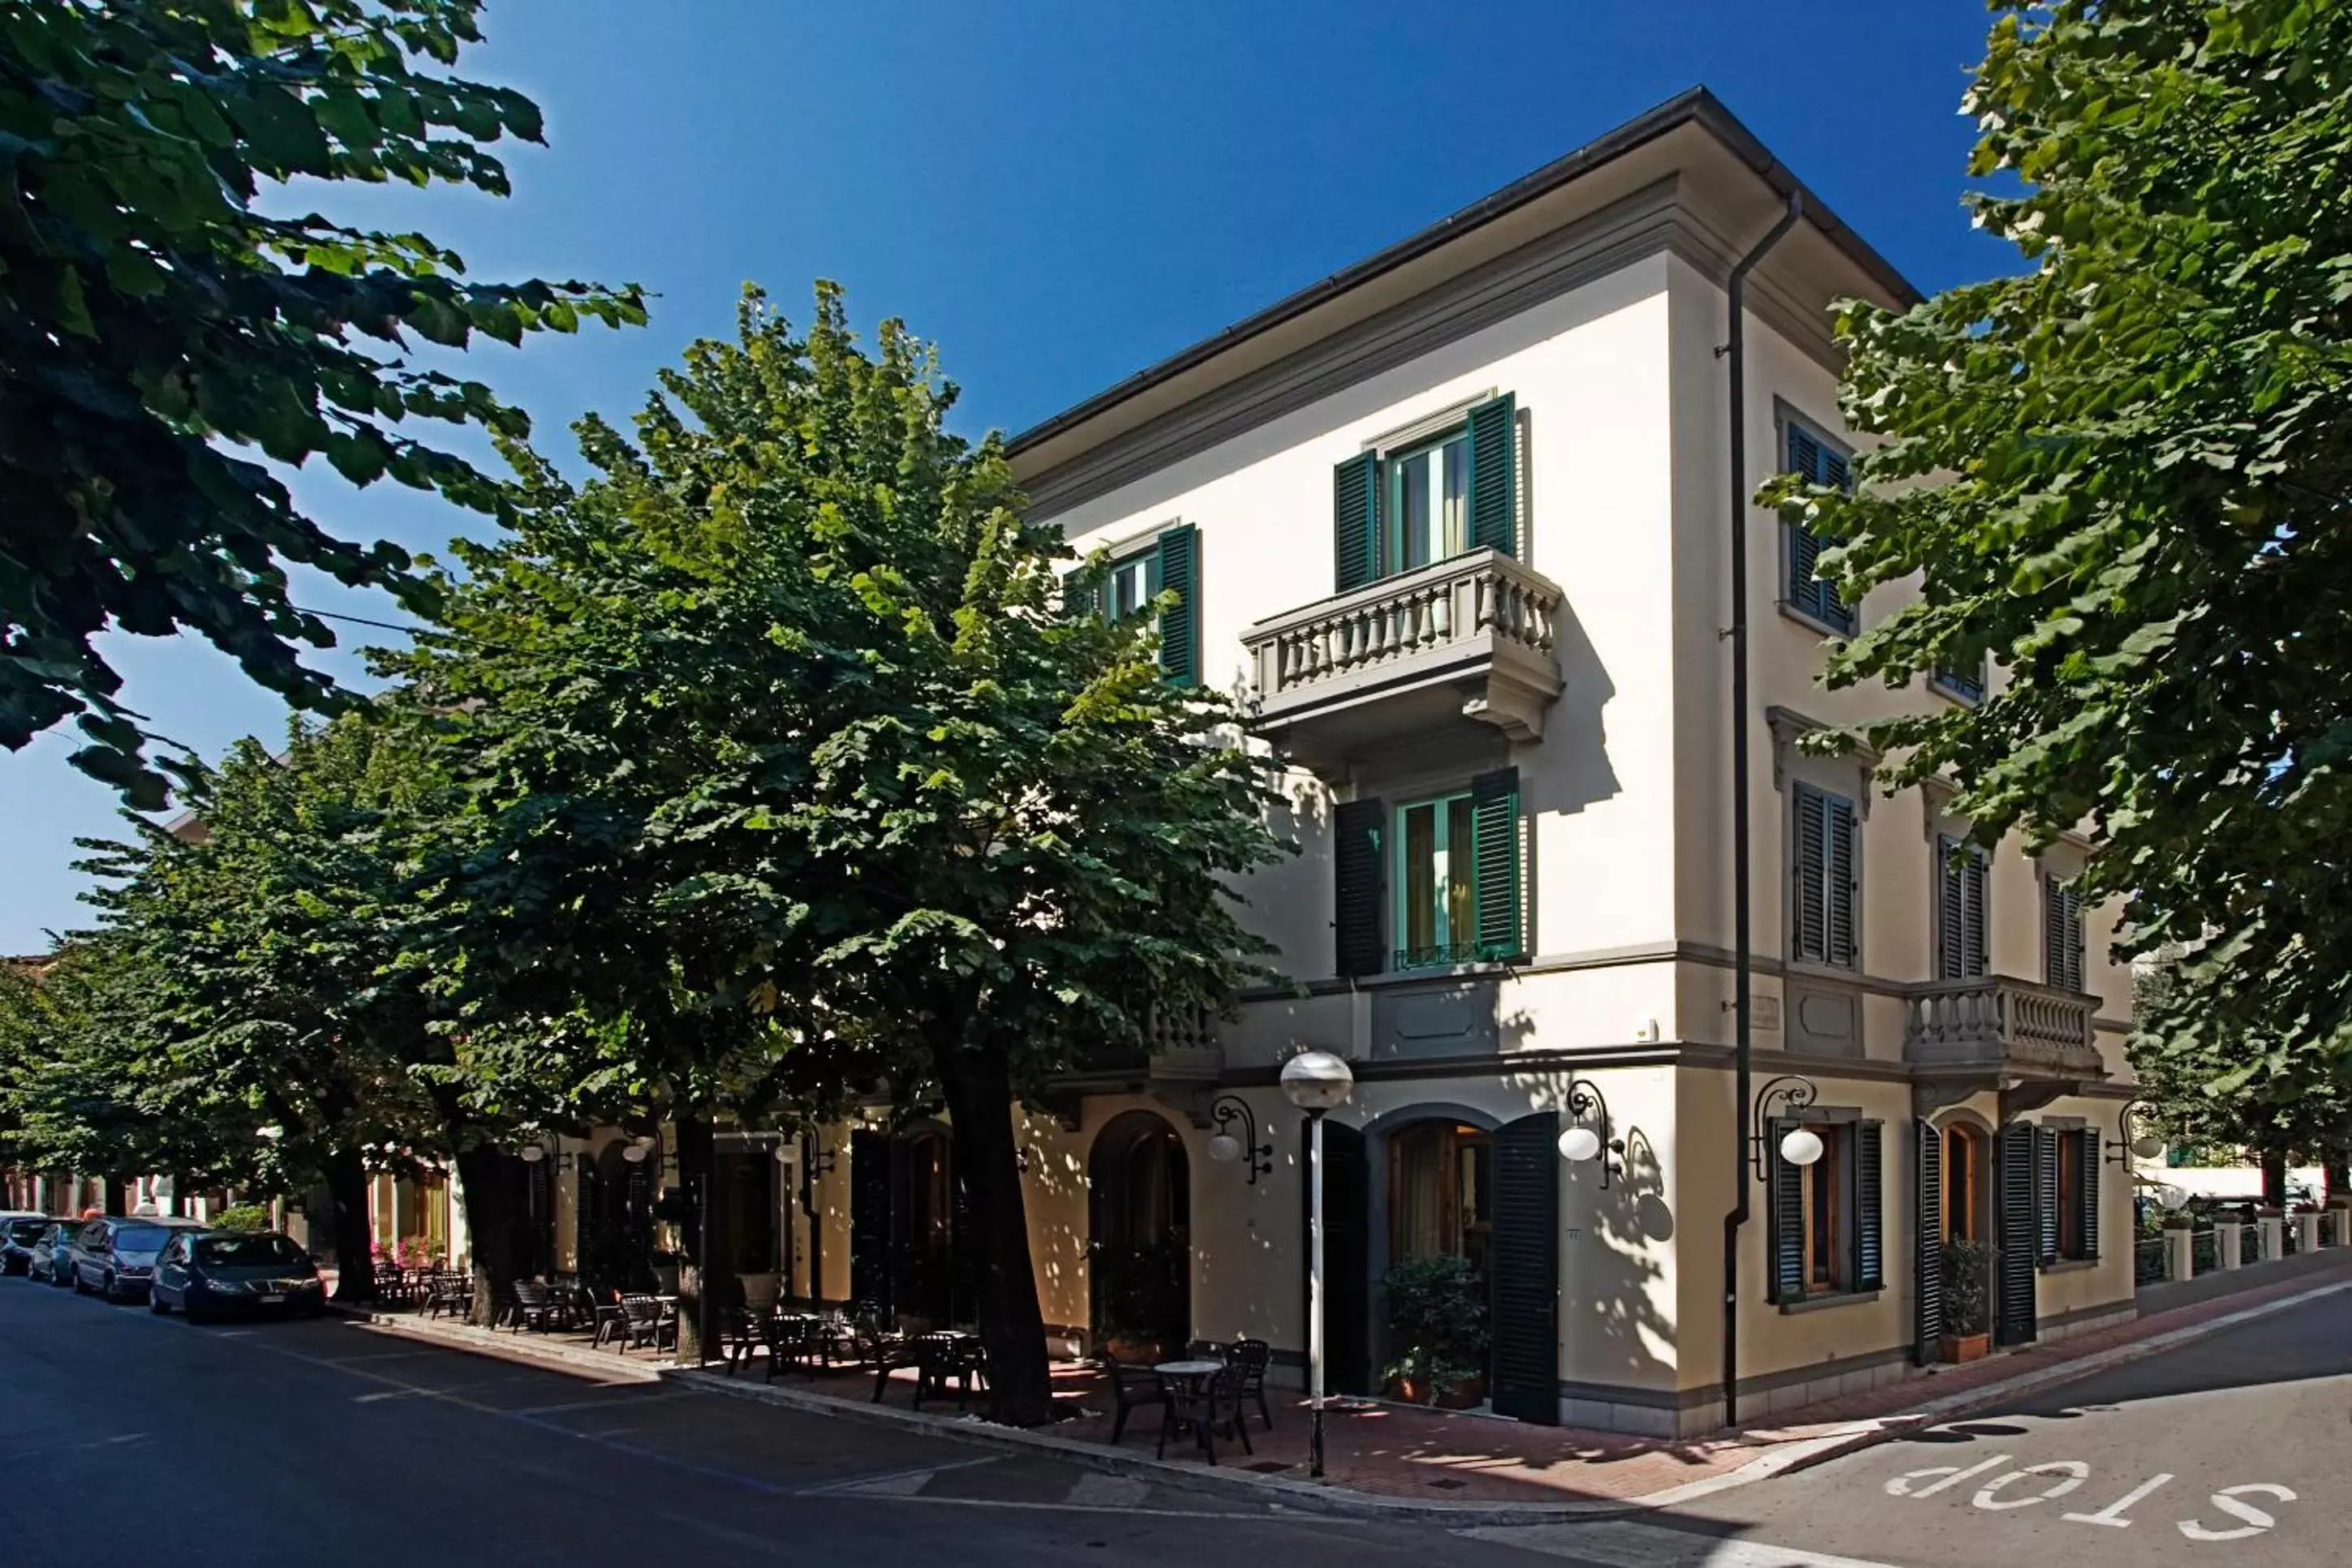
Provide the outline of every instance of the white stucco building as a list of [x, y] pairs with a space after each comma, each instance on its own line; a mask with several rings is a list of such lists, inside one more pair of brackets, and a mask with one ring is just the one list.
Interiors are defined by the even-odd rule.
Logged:
[[[1823, 639], [1889, 613], [1897, 590], [1848, 609], [1810, 573], [1813, 541], [1748, 506], [1749, 748], [1731, 748], [1731, 499], [1787, 465], [1835, 478], [1845, 465], [1829, 306], [1846, 295], [1902, 306], [1915, 291], [1706, 93], [1695, 91], [1015, 438], [1010, 449], [1036, 513], [1106, 564], [1095, 601], [1114, 615], [1178, 590], [1160, 632], [1171, 675], [1241, 693], [1286, 768], [1283, 821], [1304, 853], [1249, 883], [1251, 914], [1292, 983], [1250, 998], [1237, 1022], [1169, 1031], [1154, 1055], [1073, 1080], [1024, 1133], [1033, 1239], [1047, 1320], [1075, 1348], [1133, 1321], [1158, 1270], [1170, 1335], [1265, 1338], [1292, 1370], [1304, 1344], [1301, 1125], [1276, 1087], [1280, 1062], [1310, 1045], [1350, 1060], [1356, 1093], [1329, 1122], [1333, 1385], [1376, 1394], [1387, 1350], [1381, 1279], [1397, 1262], [1439, 1251], [1469, 1259], [1492, 1302], [1487, 1396], [1499, 1415], [1649, 1433], [1696, 1433], [1724, 1419], [1726, 1298], [1733, 1300], [1738, 1415], [1748, 1419], [1904, 1375], [1937, 1354], [1948, 1243], [1997, 1244], [1993, 1329], [2006, 1344], [2076, 1331], [2133, 1311], [2130, 1184], [2112, 1145], [2125, 1087], [2129, 975], [2105, 962], [2111, 919], [2067, 891], [2080, 845], [1958, 862], [1946, 792], [1879, 793], [1868, 757], [1811, 755], [1805, 732], [1971, 696], [1981, 671], [1895, 691], [1822, 688]], [[735, 1265], [783, 1270], [791, 1291], [929, 1317], [960, 1315], [951, 1129], [837, 1127], [814, 1139], [739, 1138], [720, 1166], [746, 1229]], [[1744, 772], [1752, 809], [1753, 1094], [1735, 1093], [1733, 779]], [[1735, 264], [1791, 209], [1801, 214], [1748, 277], [1740, 369], [1746, 472], [1734, 475], [1727, 290]], [[1601, 1162], [1563, 1159], [1560, 1134], [1582, 1124], [1613, 1151]], [[1822, 1156], [1798, 1166], [1775, 1152], [1801, 1126]], [[1239, 1161], [1208, 1157], [1220, 1130], [1250, 1145]], [[1761, 1132], [1757, 1167], [1738, 1164], [1741, 1124]], [[1748, 1198], [1727, 1279], [1727, 1216]]]

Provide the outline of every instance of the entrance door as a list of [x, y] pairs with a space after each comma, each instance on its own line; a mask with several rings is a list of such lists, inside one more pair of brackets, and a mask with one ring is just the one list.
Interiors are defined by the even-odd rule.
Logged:
[[[1326, 1384], [1330, 1392], [1362, 1395], [1371, 1392], [1369, 1257], [1370, 1169], [1364, 1134], [1358, 1129], [1327, 1120], [1324, 1129], [1324, 1184]], [[1309, 1184], [1302, 1180], [1301, 1283], [1301, 1347], [1305, 1350], [1308, 1249], [1307, 1228], [1310, 1198]], [[1308, 1123], [1302, 1117], [1299, 1146], [1303, 1156], [1308, 1145]]]
[[1166, 1122], [1152, 1113], [1138, 1111], [1117, 1116], [1098, 1134], [1089, 1157], [1090, 1257], [1093, 1326], [1098, 1337], [1181, 1350], [1190, 1340], [1189, 1163], [1182, 1140]]

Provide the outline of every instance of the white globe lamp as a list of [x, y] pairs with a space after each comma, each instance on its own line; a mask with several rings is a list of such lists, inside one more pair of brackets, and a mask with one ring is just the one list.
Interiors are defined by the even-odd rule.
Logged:
[[1581, 1125], [1570, 1126], [1558, 1140], [1559, 1151], [1562, 1157], [1573, 1163], [1584, 1163], [1598, 1158], [1601, 1146], [1598, 1134], [1591, 1128]]
[[1285, 1096], [1297, 1108], [1309, 1113], [1325, 1113], [1345, 1103], [1352, 1092], [1353, 1075], [1346, 1061], [1329, 1051], [1308, 1050], [1293, 1056], [1281, 1069], [1280, 1084]]
[[1820, 1136], [1809, 1128], [1798, 1127], [1785, 1134], [1779, 1145], [1779, 1152], [1782, 1160], [1793, 1166], [1808, 1167], [1819, 1162], [1824, 1154], [1824, 1145]]
[[1230, 1164], [1239, 1157], [1241, 1151], [1240, 1141], [1229, 1133], [1219, 1132], [1207, 1141], [1206, 1151], [1210, 1159], [1222, 1164]]

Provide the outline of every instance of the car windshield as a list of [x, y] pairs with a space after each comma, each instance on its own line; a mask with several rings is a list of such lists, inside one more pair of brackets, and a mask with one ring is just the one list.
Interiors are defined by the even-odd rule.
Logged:
[[296, 1263], [301, 1261], [306, 1254], [287, 1238], [277, 1234], [232, 1234], [205, 1237], [195, 1244], [195, 1259], [201, 1265], [235, 1266]]
[[126, 1226], [117, 1232], [114, 1242], [116, 1250], [129, 1252], [158, 1252], [171, 1239], [173, 1232], [169, 1228], [144, 1226]]
[[19, 1220], [9, 1221], [8, 1233], [10, 1239], [19, 1243], [28, 1245], [39, 1239], [47, 1230], [52, 1222], [45, 1219]]

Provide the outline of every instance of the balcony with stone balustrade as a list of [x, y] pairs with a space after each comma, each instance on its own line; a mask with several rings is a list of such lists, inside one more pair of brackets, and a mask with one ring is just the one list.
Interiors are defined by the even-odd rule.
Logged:
[[1905, 1059], [1915, 1067], [1937, 1073], [1981, 1072], [2089, 1080], [2105, 1077], [2106, 1071], [2095, 1038], [2095, 997], [2005, 976], [1993, 975], [1922, 983], [1907, 988]]
[[1519, 741], [1540, 737], [1547, 708], [1562, 689], [1554, 641], [1563, 595], [1559, 586], [1509, 555], [1484, 548], [1271, 617], [1245, 630], [1242, 640], [1255, 673], [1256, 730], [1295, 759], [1329, 777], [1344, 772], [1355, 754], [1399, 740], [1429, 738], [1456, 726]]

